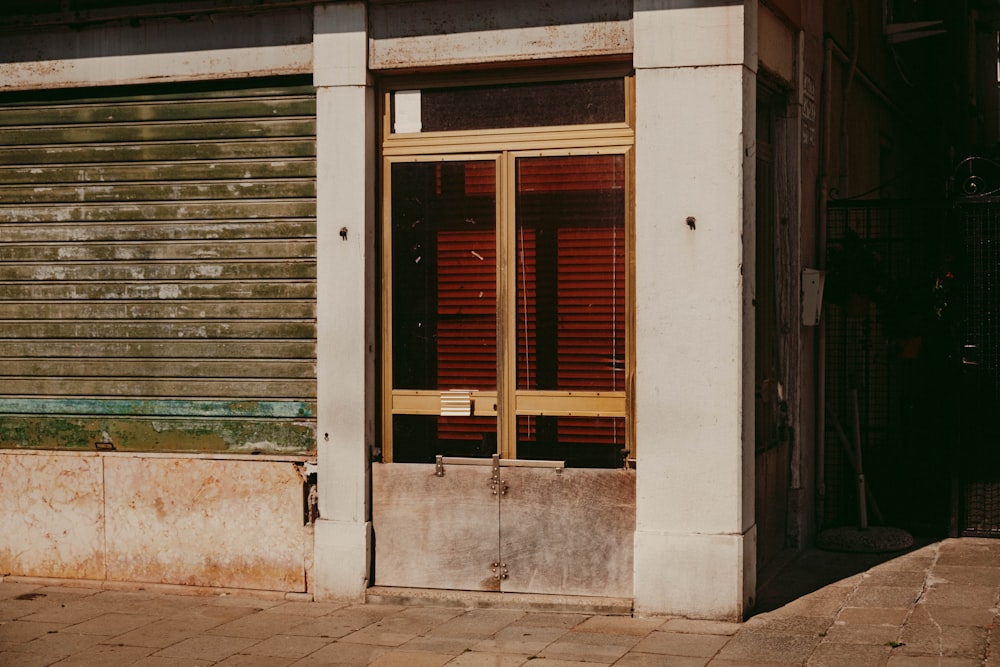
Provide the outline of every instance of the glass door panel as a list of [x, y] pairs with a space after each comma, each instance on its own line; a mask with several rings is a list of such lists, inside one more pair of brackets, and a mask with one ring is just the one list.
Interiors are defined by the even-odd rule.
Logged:
[[419, 414], [394, 414], [392, 421], [394, 461], [401, 462], [432, 462], [435, 455], [490, 457], [496, 450], [496, 417], [473, 416], [491, 412], [470, 408], [468, 416], [439, 416], [439, 393], [455, 389], [483, 392], [483, 401], [495, 412], [497, 381], [497, 209], [496, 162], [492, 160], [465, 160], [461, 161], [401, 162], [391, 164], [391, 375], [393, 391], [408, 390], [407, 399]]
[[440, 389], [459, 388], [496, 390], [496, 203], [495, 162], [470, 162], [396, 163], [392, 165], [392, 295], [393, 387], [400, 389]]
[[528, 460], [551, 460], [564, 461], [569, 468], [622, 468], [628, 453], [626, 446], [625, 417], [524, 416], [520, 414], [517, 418], [518, 430], [517, 457]]

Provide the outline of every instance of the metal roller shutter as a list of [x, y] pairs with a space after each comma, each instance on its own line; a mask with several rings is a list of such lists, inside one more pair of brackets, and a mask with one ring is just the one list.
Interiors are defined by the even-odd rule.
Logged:
[[0, 446], [228, 450], [295, 451], [313, 448], [315, 400], [315, 95], [307, 80], [280, 80], [145, 88], [99, 92], [53, 93], [0, 97]]

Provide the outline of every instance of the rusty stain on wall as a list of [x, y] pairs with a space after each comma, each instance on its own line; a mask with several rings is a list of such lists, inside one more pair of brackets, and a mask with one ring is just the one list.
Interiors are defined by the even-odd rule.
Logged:
[[157, 454], [8, 451], [0, 454], [0, 573], [24, 576], [126, 581], [283, 591], [306, 591], [307, 557], [312, 531], [303, 521], [303, 480], [293, 460], [234, 458], [183, 458]]
[[105, 516], [103, 498], [101, 460], [95, 457], [64, 456], [0, 455], [0, 570], [0, 574], [67, 578], [104, 579], [104, 538]]
[[107, 517], [107, 579], [270, 590], [305, 591], [305, 533], [303, 522], [303, 480], [291, 462], [155, 458], [112, 456], [104, 458], [105, 497]]

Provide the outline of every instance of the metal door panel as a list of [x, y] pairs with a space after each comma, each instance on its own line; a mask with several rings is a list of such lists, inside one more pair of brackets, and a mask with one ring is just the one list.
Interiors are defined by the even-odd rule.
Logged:
[[498, 496], [491, 491], [492, 471], [491, 461], [485, 459], [482, 465], [463, 465], [445, 466], [440, 477], [434, 464], [395, 464], [372, 464], [373, 505], [373, 525], [375, 536], [375, 585], [389, 586], [489, 591], [499, 590], [499, 584], [490, 567], [497, 559], [499, 537]]
[[501, 585], [501, 591], [617, 597], [631, 597], [633, 592], [633, 544], [635, 525], [635, 473], [627, 470], [503, 467], [500, 473], [506, 487], [500, 503], [500, 561], [506, 568], [506, 576]]

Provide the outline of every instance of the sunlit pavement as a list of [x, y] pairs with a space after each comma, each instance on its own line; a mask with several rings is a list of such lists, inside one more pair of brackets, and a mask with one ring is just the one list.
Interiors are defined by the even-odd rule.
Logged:
[[902, 555], [858, 556], [806, 551], [765, 586], [758, 606], [768, 609], [739, 624], [672, 617], [638, 618], [566, 612], [389, 604], [356, 605], [224, 595], [177, 595], [145, 591], [42, 585], [8, 577], [0, 583], [0, 665], [7, 667], [54, 665], [239, 666], [402, 665], [413, 667], [448, 665], [518, 666], [599, 665], [733, 666], [774, 665], [1000, 667], [1000, 638], [995, 637], [1000, 589], [1000, 540], [958, 539], [931, 543]]

